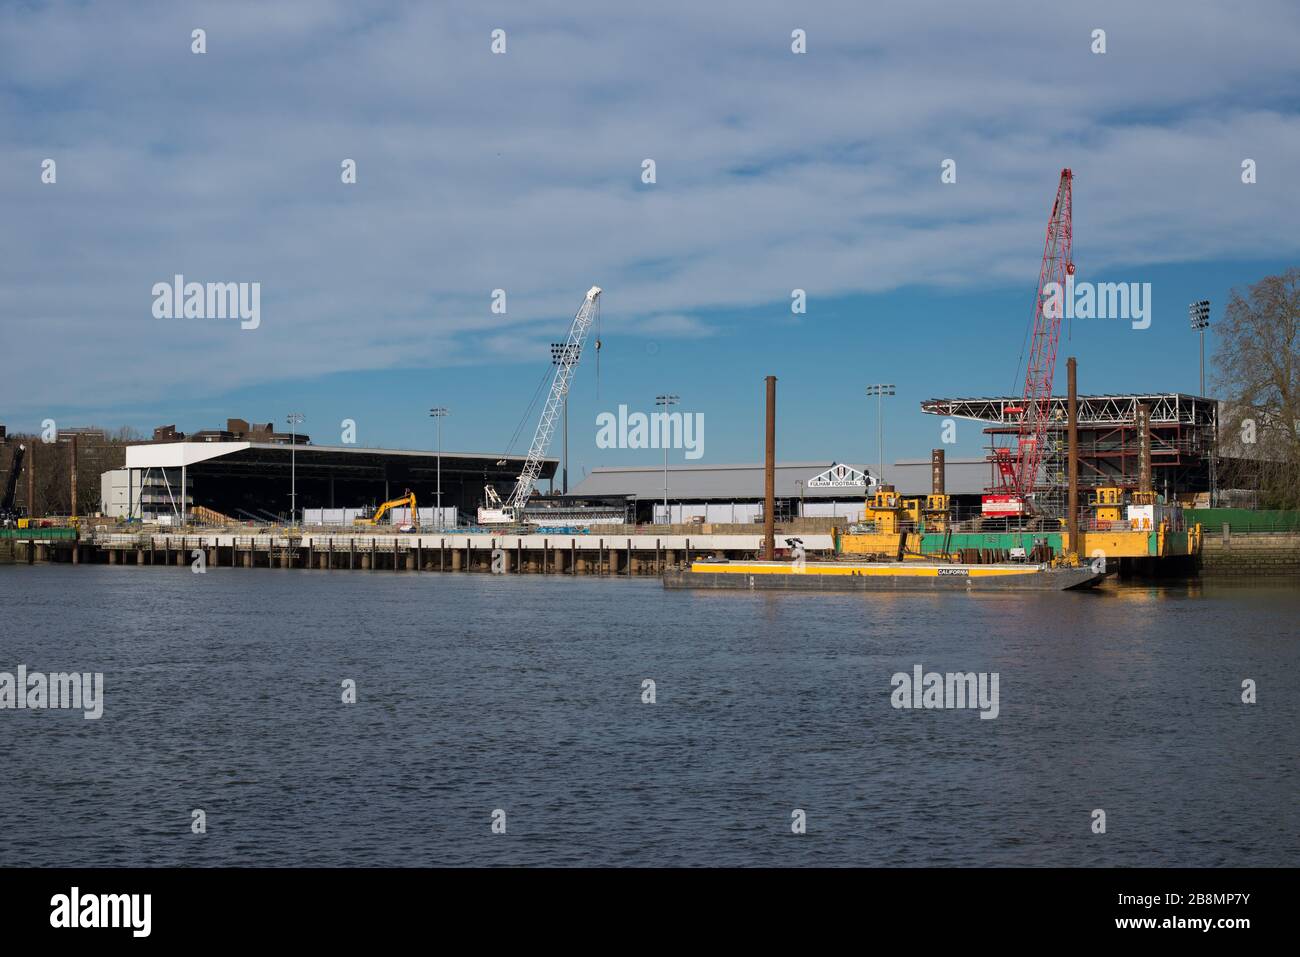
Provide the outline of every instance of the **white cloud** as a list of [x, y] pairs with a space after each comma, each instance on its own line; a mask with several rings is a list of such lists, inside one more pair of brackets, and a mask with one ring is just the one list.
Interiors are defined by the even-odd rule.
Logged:
[[[1036, 272], [1043, 226], [1061, 165], [1075, 169], [1075, 255], [1082, 272], [1134, 275], [1147, 263], [1294, 254], [1300, 201], [1287, 169], [1300, 152], [1300, 120], [1280, 106], [1294, 88], [1297, 11], [1284, 2], [1191, 11], [1181, 4], [1106, 3], [1054, 10], [1039, 3], [790, 6], [773, 2], [621, 8], [593, 1], [556, 7], [517, 3], [478, 8], [330, 3], [132, 4], [55, 4], [0, 12], [0, 202], [6, 212], [0, 272], [0, 347], [24, 358], [8, 372], [12, 408], [60, 401], [73, 374], [98, 404], [162, 397], [179, 384], [222, 390], [287, 374], [526, 359], [571, 316], [588, 284], [606, 287], [605, 322], [642, 336], [702, 336], [711, 328], [696, 314], [786, 301], [796, 286], [816, 299], [918, 283], [955, 286], [1023, 283]], [[179, 272], [193, 279], [262, 281], [262, 327], [256, 331], [150, 318], [150, 286]], [[487, 33], [497, 25], [510, 31], [509, 54], [490, 56]], [[1240, 185], [1239, 162], [1248, 155], [1261, 165], [1258, 186]], [[58, 186], [39, 184], [39, 161], [59, 160]], [[789, 54], [789, 30], [808, 30], [809, 54]], [[1107, 28], [1109, 54], [1087, 51], [1092, 27]], [[358, 186], [338, 182], [342, 158], [358, 160]], [[190, 29], [208, 30], [208, 55], [189, 53]], [[957, 159], [958, 185], [939, 184], [939, 162]], [[489, 313], [490, 291], [508, 289], [508, 315]], [[657, 160], [658, 185], [640, 185], [640, 161]], [[268, 373], [264, 355], [294, 356]]]

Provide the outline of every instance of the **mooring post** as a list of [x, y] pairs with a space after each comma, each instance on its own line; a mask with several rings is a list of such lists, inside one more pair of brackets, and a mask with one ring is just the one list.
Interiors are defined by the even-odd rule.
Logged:
[[[38, 443], [33, 443], [26, 462], [27, 482], [27, 495], [26, 499], [27, 515], [33, 519], [37, 515], [34, 492], [35, 486], [35, 463]], [[34, 551], [34, 537], [29, 542], [29, 557]]]
[[[71, 485], [70, 489], [71, 503], [70, 515], [74, 519], [78, 517], [78, 437], [76, 433], [71, 436], [70, 447], [70, 475]], [[75, 554], [75, 545], [74, 548], [74, 563], [76, 563]]]
[[[771, 561], [775, 558], [774, 532], [775, 504], [774, 500], [775, 480], [775, 425], [776, 403], [776, 377], [769, 375], [766, 379], [766, 416], [764, 516], [764, 533], [763, 547], [765, 560]], [[689, 539], [687, 545], [687, 563], [689, 566]]]
[[1078, 415], [1077, 392], [1077, 363], [1075, 357], [1068, 357], [1067, 362], [1067, 396], [1068, 462], [1067, 531], [1069, 538], [1069, 550], [1081, 561], [1085, 553], [1080, 533], [1078, 493]]
[[1137, 435], [1139, 446], [1139, 491], [1146, 493], [1152, 493], [1151, 450], [1150, 406], [1145, 403], [1139, 403], [1137, 407]]

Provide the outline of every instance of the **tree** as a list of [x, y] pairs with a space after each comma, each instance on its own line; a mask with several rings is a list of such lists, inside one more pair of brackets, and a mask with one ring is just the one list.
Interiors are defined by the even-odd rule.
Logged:
[[[26, 445], [27, 453], [17, 482], [15, 499], [33, 516], [69, 515], [71, 503], [71, 470], [70, 435], [61, 431], [56, 442], [46, 443], [39, 434], [10, 433], [6, 446]], [[85, 517], [101, 509], [101, 472], [125, 466], [125, 446], [141, 441], [139, 432], [126, 426], [111, 434], [94, 427], [80, 431], [78, 435], [77, 483], [78, 513]], [[12, 464], [12, 451], [8, 455], [0, 454], [0, 476], [5, 475]], [[33, 502], [27, 501], [27, 472], [35, 469]]]
[[1276, 276], [1269, 276], [1250, 287], [1245, 297], [1233, 289], [1218, 331], [1219, 346], [1214, 359], [1216, 382], [1231, 410], [1220, 422], [1220, 453], [1230, 457], [1224, 466], [1221, 487], [1243, 487], [1252, 479], [1258, 482], [1262, 507], [1300, 508], [1300, 268], [1293, 267]]

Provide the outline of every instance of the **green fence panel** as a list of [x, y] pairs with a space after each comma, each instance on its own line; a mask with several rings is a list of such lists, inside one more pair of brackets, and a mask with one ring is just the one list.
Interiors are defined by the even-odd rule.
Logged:
[[53, 528], [42, 528], [22, 529], [12, 528], [0, 529], [0, 538], [30, 540], [71, 540], [77, 538], [77, 528], [55, 527]]
[[1234, 531], [1288, 531], [1300, 529], [1300, 510], [1256, 510], [1232, 508], [1215, 508], [1211, 509], [1188, 509], [1183, 513], [1188, 524], [1201, 523], [1205, 532], [1220, 532], [1225, 522]]

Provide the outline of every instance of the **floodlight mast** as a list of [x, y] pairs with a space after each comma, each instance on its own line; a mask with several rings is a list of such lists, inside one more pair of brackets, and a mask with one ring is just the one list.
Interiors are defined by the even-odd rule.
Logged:
[[499, 508], [492, 507], [499, 499], [491, 485], [487, 487], [485, 498], [488, 507], [479, 508], [479, 524], [514, 524], [522, 521], [525, 508], [533, 493], [542, 468], [542, 462], [550, 443], [581, 354], [582, 347], [597, 311], [601, 287], [593, 286], [588, 291], [572, 322], [564, 347], [557, 352], [550, 391], [541, 415], [523, 468], [510, 495]]

